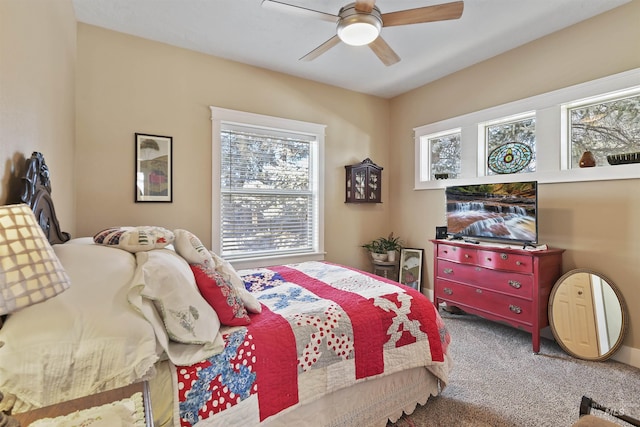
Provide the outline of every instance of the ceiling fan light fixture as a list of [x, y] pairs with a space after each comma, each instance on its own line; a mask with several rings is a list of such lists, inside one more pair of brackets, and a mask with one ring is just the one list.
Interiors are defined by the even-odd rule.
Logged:
[[340, 12], [340, 20], [337, 25], [337, 36], [345, 43], [354, 46], [360, 46], [368, 44], [372, 42], [379, 36], [382, 26], [382, 20], [379, 12], [375, 6], [371, 13], [357, 12], [353, 4], [343, 8]]

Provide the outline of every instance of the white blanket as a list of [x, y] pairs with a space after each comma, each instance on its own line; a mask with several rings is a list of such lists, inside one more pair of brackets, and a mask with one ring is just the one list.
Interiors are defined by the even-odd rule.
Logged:
[[157, 346], [153, 328], [145, 318], [131, 308], [126, 298], [126, 292], [136, 269], [136, 262], [133, 254], [117, 249], [94, 245], [90, 239], [76, 239], [61, 245], [54, 245], [54, 249], [71, 280], [71, 287], [55, 297], [12, 314], [0, 332], [0, 381], [0, 390], [18, 396], [14, 411], [19, 412], [64, 401], [132, 383], [146, 377], [151, 371], [161, 351]]

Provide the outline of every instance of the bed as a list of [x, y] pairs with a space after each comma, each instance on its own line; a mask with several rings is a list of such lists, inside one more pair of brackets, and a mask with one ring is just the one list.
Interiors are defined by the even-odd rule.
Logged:
[[12, 411], [20, 412], [144, 380], [149, 380], [155, 426], [247, 426], [251, 425], [384, 426], [439, 393], [445, 385], [453, 362], [447, 352], [450, 336], [435, 307], [425, 296], [410, 287], [349, 267], [326, 262], [311, 262], [237, 271], [228, 262], [204, 247], [198, 238], [187, 230], [167, 230], [157, 226], [107, 228], [89, 237], [73, 238], [61, 231], [50, 196], [49, 173], [41, 153], [35, 153], [28, 161], [22, 202], [31, 207], [71, 281], [69, 289], [45, 301], [8, 315], [0, 332], [0, 391], [16, 398]]

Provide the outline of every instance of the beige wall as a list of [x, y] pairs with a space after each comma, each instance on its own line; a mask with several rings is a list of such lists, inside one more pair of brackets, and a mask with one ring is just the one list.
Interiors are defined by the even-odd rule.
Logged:
[[65, 230], [75, 232], [75, 222], [73, 180], [73, 170], [75, 119], [75, 97], [76, 23], [71, 0], [0, 0], [0, 160], [0, 205], [15, 201], [13, 193], [20, 180], [25, 158], [30, 156], [33, 151], [39, 151], [43, 153], [53, 177], [52, 184], [53, 196], [61, 224]]
[[[407, 240], [411, 246], [425, 248], [427, 286], [433, 289], [433, 250], [429, 240], [435, 236], [435, 227], [445, 223], [444, 190], [414, 191], [414, 146], [412, 128], [427, 124], [639, 67], [640, 59], [640, 1], [635, 0], [629, 4], [476, 65], [393, 99], [391, 103], [391, 140], [395, 145], [391, 152], [392, 188], [392, 216], [401, 235], [411, 237]], [[540, 217], [539, 230], [541, 243], [566, 249], [563, 261], [564, 272], [575, 268], [591, 268], [607, 276], [619, 286], [626, 300], [630, 315], [629, 332], [624, 344], [640, 350], [640, 226], [640, 180], [632, 180], [555, 184], [541, 184], [539, 202]]]
[[[53, 176], [54, 198], [63, 227], [75, 236], [90, 235], [103, 227], [119, 224], [153, 224], [191, 229], [210, 244], [211, 168], [209, 105], [327, 124], [326, 199], [327, 259], [366, 269], [367, 265], [360, 243], [393, 230], [411, 246], [426, 248], [425, 284], [432, 288], [432, 253], [429, 241], [436, 227], [444, 222], [444, 196], [441, 190], [413, 191], [413, 127], [627, 70], [640, 66], [640, 2], [636, 0], [625, 6], [492, 59], [388, 101], [302, 80], [81, 24], [76, 28], [70, 0], [1, 0], [0, 5], [0, 177], [0, 204], [8, 199], [9, 183], [16, 180], [24, 157], [36, 150], [44, 152]], [[625, 345], [640, 349], [640, 304], [637, 281], [640, 277], [640, 244], [638, 180], [544, 185], [540, 185], [540, 241], [566, 249], [563, 270], [586, 266], [604, 273], [617, 283], [626, 298], [632, 321]], [[133, 202], [134, 135], [135, 131], [174, 136], [174, 204], [137, 204]], [[345, 205], [343, 191], [344, 165], [358, 161], [368, 156], [384, 167], [383, 204], [372, 206]]]
[[[77, 96], [77, 145], [76, 154], [78, 235], [92, 235], [107, 226], [152, 224], [171, 228], [185, 228], [196, 233], [208, 247], [211, 241], [211, 136], [210, 105], [304, 121], [326, 124], [325, 207], [327, 260], [369, 269], [364, 251], [359, 245], [390, 230], [388, 224], [390, 207], [388, 187], [383, 189], [383, 204], [364, 206], [344, 205], [344, 165], [359, 162], [368, 156], [387, 170], [389, 153], [389, 104], [386, 100], [316, 83], [83, 24], [78, 25]], [[174, 163], [174, 203], [134, 203], [134, 136], [135, 132], [172, 136]], [[387, 186], [390, 173], [384, 172]]]

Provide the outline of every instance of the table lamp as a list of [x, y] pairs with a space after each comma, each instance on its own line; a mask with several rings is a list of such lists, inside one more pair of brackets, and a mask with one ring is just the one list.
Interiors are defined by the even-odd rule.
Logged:
[[[67, 289], [70, 285], [69, 278], [30, 208], [26, 204], [0, 206], [0, 316], [7, 315], [29, 306], [46, 300]], [[0, 426], [18, 426], [18, 422], [0, 412]], [[2, 324], [0, 319], [0, 329]]]

